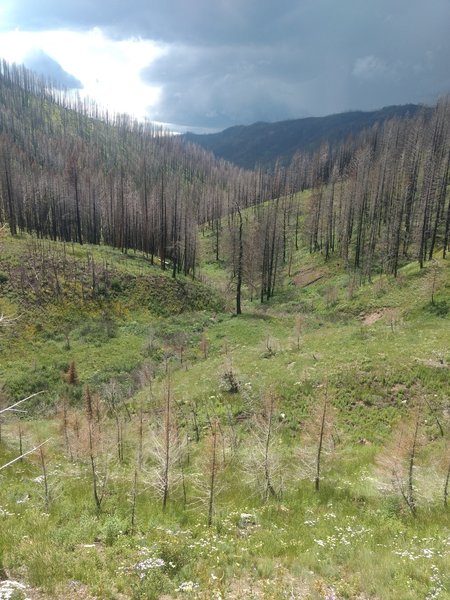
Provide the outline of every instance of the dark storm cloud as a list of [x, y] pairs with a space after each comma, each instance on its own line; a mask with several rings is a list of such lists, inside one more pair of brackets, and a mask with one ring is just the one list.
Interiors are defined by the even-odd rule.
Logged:
[[72, 75], [64, 70], [59, 63], [52, 58], [43, 51], [39, 49], [33, 51], [24, 58], [24, 65], [35, 72], [49, 79], [57, 85], [67, 89], [82, 89], [83, 87], [82, 83]]
[[139, 36], [165, 42], [210, 43], [223, 42], [232, 43], [253, 38], [249, 33], [253, 29], [264, 37], [274, 38], [283, 26], [286, 13], [290, 11], [293, 3], [289, 0], [268, 1], [263, 9], [259, 0], [163, 0], [77, 0], [39, 0], [8, 0], [8, 26], [43, 30], [55, 27], [70, 27], [84, 28], [97, 26], [105, 28], [118, 37]]
[[394, 103], [431, 102], [439, 95], [450, 91], [450, 37], [447, 30], [450, 22], [450, 2], [446, 0], [346, 0], [242, 0], [104, 0], [40, 0], [13, 0], [9, 15], [10, 25], [31, 28], [71, 27], [80, 29], [98, 26], [117, 39], [138, 36], [159, 41], [168, 47], [166, 53], [142, 72], [144, 81], [162, 86], [161, 102], [151, 117], [174, 123], [221, 127], [234, 123], [281, 119], [310, 114], [317, 115], [357, 108], [368, 109]]
[[[295, 62], [287, 49], [275, 51], [269, 48], [227, 47], [210, 48], [207, 52], [202, 48], [187, 46], [172, 46], [166, 54], [142, 72], [143, 80], [162, 85], [163, 92], [158, 111], [153, 118], [166, 122], [188, 124], [213, 128], [244, 122], [263, 120], [274, 120], [298, 116], [297, 86], [315, 76], [306, 63], [303, 68]], [[274, 66], [277, 62], [283, 64], [283, 71], [274, 72]], [[288, 75], [296, 71], [295, 83]]]

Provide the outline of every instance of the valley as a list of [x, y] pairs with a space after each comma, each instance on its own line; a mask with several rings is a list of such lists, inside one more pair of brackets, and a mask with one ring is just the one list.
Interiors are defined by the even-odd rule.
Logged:
[[450, 303], [449, 102], [447, 97], [431, 110], [373, 126], [354, 138], [296, 155], [292, 163], [269, 172], [244, 170], [150, 127], [100, 113], [97, 107], [68, 106], [66, 99], [50, 94], [30, 74], [3, 66], [0, 102], [0, 403], [0, 598], [61, 599], [286, 598], [382, 600], [449, 599], [450, 517], [448, 498], [450, 483]]

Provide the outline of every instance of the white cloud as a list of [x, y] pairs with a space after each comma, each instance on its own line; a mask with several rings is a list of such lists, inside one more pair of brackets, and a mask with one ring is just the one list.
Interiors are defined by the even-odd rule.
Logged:
[[160, 87], [145, 84], [140, 77], [141, 70], [165, 52], [163, 47], [151, 41], [136, 38], [118, 41], [107, 38], [97, 27], [86, 32], [78, 32], [65, 30], [32, 32], [16, 30], [0, 34], [0, 56], [9, 62], [22, 63], [31, 52], [40, 49], [60, 64], [63, 69], [81, 81], [84, 87], [79, 94], [93, 99], [101, 106], [116, 112], [125, 112], [137, 117], [145, 117], [148, 113], [148, 108], [157, 104], [160, 94]]

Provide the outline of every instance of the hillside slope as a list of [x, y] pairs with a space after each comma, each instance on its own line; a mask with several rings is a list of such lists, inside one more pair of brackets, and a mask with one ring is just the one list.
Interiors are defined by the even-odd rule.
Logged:
[[349, 136], [355, 136], [365, 129], [395, 117], [404, 118], [413, 116], [424, 107], [410, 104], [402, 106], [392, 106], [369, 112], [354, 111], [322, 117], [314, 117], [271, 123], [260, 122], [247, 126], [235, 126], [218, 133], [208, 134], [198, 134], [188, 133], [183, 136], [187, 141], [197, 144], [205, 149], [214, 153], [216, 157], [225, 159], [241, 167], [253, 169], [257, 166], [272, 168], [278, 159], [285, 165], [289, 164], [296, 152], [311, 152], [318, 149], [322, 143], [327, 142], [332, 144], [342, 142]]
[[[338, 259], [325, 262], [302, 244], [277, 294], [263, 305], [245, 298], [243, 315], [237, 318], [211, 302], [193, 303], [194, 312], [159, 315], [160, 308], [173, 301], [172, 287], [179, 285], [160, 273], [167, 285], [145, 307], [146, 290], [136, 296], [124, 284], [127, 278], [151, 275], [144, 257], [125, 255], [107, 248], [66, 247], [64, 298], [55, 303], [42, 288], [42, 301], [34, 310], [27, 296], [41, 279], [38, 256], [47, 247], [63, 259], [64, 246], [4, 236], [1, 311], [21, 317], [0, 331], [2, 359], [0, 376], [8, 394], [11, 381], [36, 380], [41, 373], [56, 374], [40, 382], [49, 386], [25, 417], [13, 414], [1, 425], [0, 466], [40, 441], [50, 438], [42, 455], [30, 456], [0, 474], [0, 566], [3, 577], [23, 581], [29, 598], [131, 598], [135, 600], [185, 597], [281, 600], [285, 598], [384, 600], [447, 599], [450, 521], [443, 499], [450, 438], [448, 403], [450, 315], [450, 263], [436, 254], [433, 263], [420, 270], [418, 263], [402, 266], [397, 277], [383, 275], [359, 287]], [[73, 278], [73, 259], [92, 275], [92, 259], [98, 265], [108, 263], [112, 272], [109, 301], [97, 313], [84, 276]], [[213, 233], [201, 238], [201, 277], [214, 285], [226, 303], [231, 292], [223, 265], [214, 260]], [[413, 473], [414, 513], [402, 494], [410, 458], [411, 428], [417, 421], [419, 433]], [[314, 490], [319, 426], [324, 405], [327, 409], [319, 490]], [[162, 506], [164, 440], [168, 440], [170, 485], [166, 508]], [[70, 382], [61, 366], [75, 356], [78, 378]], [[24, 279], [15, 275], [24, 253], [32, 258]], [[102, 496], [98, 507], [92, 491], [93, 471]], [[63, 316], [72, 312], [73, 328], [65, 332]], [[48, 407], [45, 419], [35, 415], [40, 402]]]

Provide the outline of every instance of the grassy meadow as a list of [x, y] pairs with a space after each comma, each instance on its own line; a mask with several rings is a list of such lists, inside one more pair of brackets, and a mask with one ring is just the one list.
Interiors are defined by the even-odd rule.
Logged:
[[[445, 491], [450, 462], [450, 267], [440, 254], [422, 270], [415, 262], [402, 267], [397, 278], [381, 275], [362, 283], [336, 259], [326, 261], [299, 248], [273, 299], [264, 304], [245, 296], [242, 316], [234, 316], [233, 285], [224, 264], [215, 263], [209, 233], [199, 239], [201, 258], [198, 281], [180, 277], [176, 280], [145, 256], [101, 247], [65, 245], [24, 236], [13, 238], [3, 229], [0, 240], [0, 312], [11, 319], [0, 331], [0, 398], [2, 408], [42, 390], [17, 408], [25, 411], [1, 413], [0, 466], [44, 442], [40, 448], [0, 472], [0, 598], [168, 599], [173, 598], [426, 600], [450, 598], [450, 512]], [[5, 581], [21, 582], [7, 596]], [[316, 471], [320, 444], [320, 476]]]

